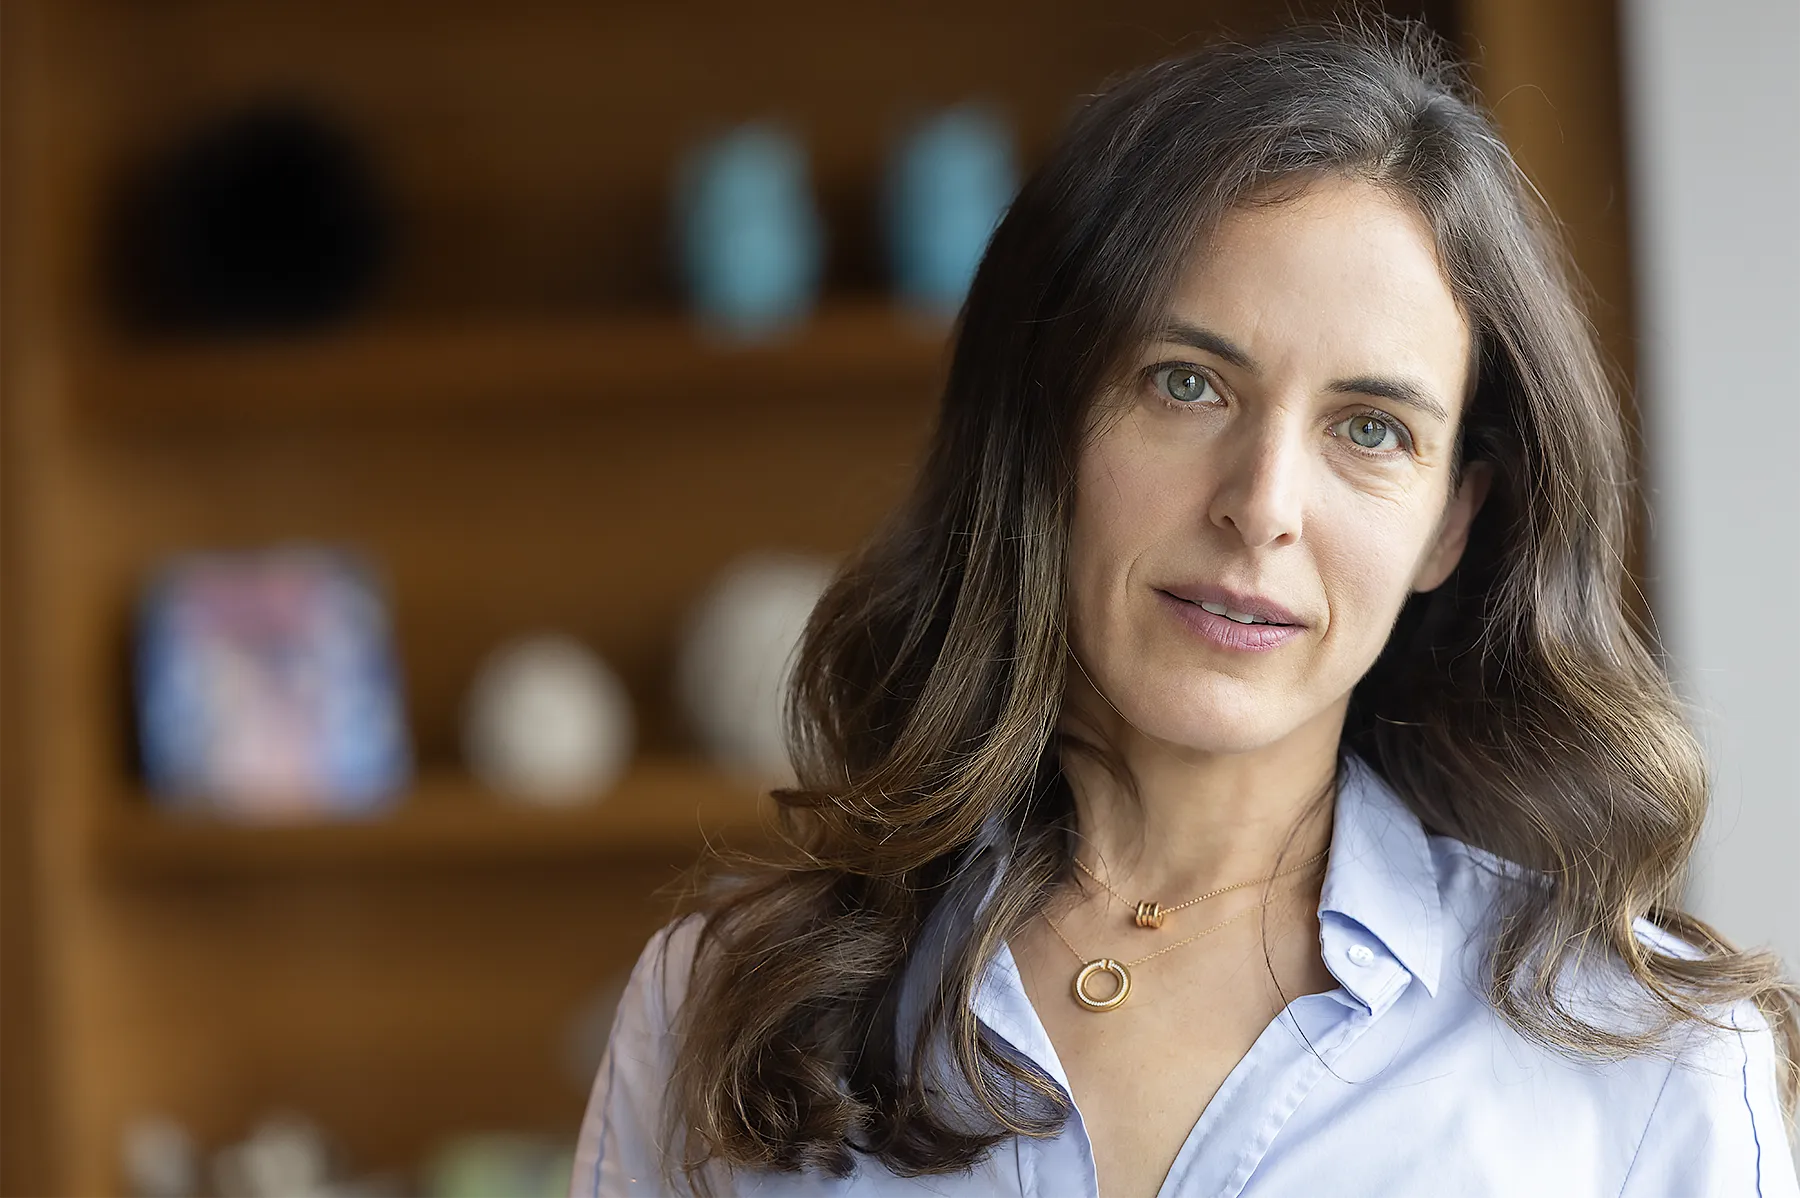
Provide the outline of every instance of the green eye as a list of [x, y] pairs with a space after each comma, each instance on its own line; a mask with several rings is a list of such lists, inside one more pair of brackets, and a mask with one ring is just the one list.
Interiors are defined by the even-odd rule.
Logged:
[[1160, 391], [1169, 399], [1179, 404], [1192, 404], [1205, 398], [1212, 387], [1206, 375], [1188, 366], [1172, 365], [1157, 368], [1154, 375]]
[[1353, 442], [1363, 448], [1371, 450], [1388, 450], [1401, 448], [1403, 444], [1398, 430], [1387, 421], [1377, 416], [1365, 414], [1348, 419], [1336, 428], [1344, 431]]

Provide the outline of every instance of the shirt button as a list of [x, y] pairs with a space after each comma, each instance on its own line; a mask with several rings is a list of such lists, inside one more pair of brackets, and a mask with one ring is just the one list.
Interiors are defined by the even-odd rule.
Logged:
[[1349, 961], [1358, 966], [1367, 966], [1373, 963], [1375, 959], [1375, 953], [1368, 946], [1360, 943], [1348, 947], [1347, 954]]

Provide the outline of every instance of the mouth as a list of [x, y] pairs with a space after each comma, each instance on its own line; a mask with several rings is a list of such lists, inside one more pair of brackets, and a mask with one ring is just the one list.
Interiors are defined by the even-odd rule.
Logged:
[[1243, 625], [1270, 625], [1280, 627], [1299, 627], [1302, 623], [1293, 613], [1262, 597], [1225, 591], [1219, 587], [1164, 588], [1164, 593], [1177, 600], [1199, 608], [1205, 611]]
[[1179, 626], [1214, 648], [1231, 652], [1257, 652], [1273, 650], [1304, 636], [1304, 626], [1284, 610], [1255, 600], [1235, 597], [1230, 601], [1211, 595], [1195, 597], [1158, 589], [1157, 594]]

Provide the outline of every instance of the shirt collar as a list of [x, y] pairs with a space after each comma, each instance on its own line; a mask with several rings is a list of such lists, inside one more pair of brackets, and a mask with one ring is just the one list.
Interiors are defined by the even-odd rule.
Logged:
[[[1361, 759], [1349, 754], [1335, 800], [1332, 840], [1318, 913], [1327, 966], [1357, 1002], [1377, 1013], [1392, 1004], [1411, 977], [1435, 997], [1441, 973], [1442, 916], [1436, 869], [1423, 825], [1389, 785]], [[994, 816], [975, 842], [965, 848], [958, 871], [959, 883], [933, 913], [919, 937], [904, 977], [898, 1008], [901, 1048], [908, 1050], [917, 1019], [948, 964], [955, 938], [988, 903], [999, 883], [1007, 855], [1004, 825]], [[1009, 999], [1025, 1000], [1010, 955], [1003, 946], [997, 960], [989, 962], [975, 996], [976, 1013], [992, 1028], [998, 1021], [1016, 1036], [1032, 1025]], [[1386, 961], [1369, 956], [1368, 966], [1345, 966], [1333, 957], [1359, 960], [1358, 947], [1383, 950]]]
[[[1442, 949], [1442, 915], [1436, 868], [1422, 823], [1380, 776], [1358, 757], [1349, 756], [1334, 807], [1333, 837], [1319, 908], [1322, 940], [1328, 940], [1340, 920], [1367, 933], [1409, 974], [1435, 996], [1439, 984]], [[1353, 994], [1371, 1008], [1385, 1005], [1355, 971], [1339, 973], [1328, 952], [1325, 962]]]

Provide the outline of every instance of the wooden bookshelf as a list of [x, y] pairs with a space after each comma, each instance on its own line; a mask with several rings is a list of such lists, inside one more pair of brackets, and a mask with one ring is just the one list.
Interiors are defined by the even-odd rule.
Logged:
[[724, 775], [703, 762], [676, 758], [641, 760], [601, 798], [566, 807], [548, 806], [497, 794], [466, 777], [446, 770], [424, 775], [388, 809], [367, 816], [254, 821], [162, 808], [142, 794], [123, 797], [99, 826], [98, 847], [107, 868], [125, 876], [163, 879], [300, 877], [325, 873], [454, 870], [518, 867], [593, 866], [624, 858], [679, 861], [691, 858], [709, 844], [744, 843], [765, 831], [774, 803], [750, 783]]
[[[1158, 0], [1061, 7], [997, 0], [945, 5], [679, 4], [448, 0], [323, 5], [307, 0], [8, 0], [0, 15], [0, 661], [0, 1041], [0, 1194], [120, 1194], [120, 1135], [142, 1113], [176, 1116], [208, 1151], [242, 1136], [268, 1110], [303, 1109], [334, 1133], [360, 1171], [412, 1170], [446, 1135], [506, 1129], [573, 1135], [587, 1092], [557, 1057], [566, 1030], [671, 915], [669, 885], [712, 837], [757, 837], [769, 802], [700, 762], [671, 691], [683, 613], [727, 561], [761, 548], [849, 552], [903, 496], [924, 447], [948, 356], [943, 331], [888, 302], [877, 206], [887, 150], [909, 119], [948, 103], [984, 99], [1013, 123], [1027, 165], [1041, 155], [1077, 101], [1113, 74], [1224, 31], [1243, 35], [1328, 4]], [[262, 827], [172, 816], [151, 804], [134, 774], [128, 681], [133, 604], [146, 578], [174, 553], [301, 540], [354, 546], [375, 560], [388, 584], [420, 779], [396, 810], [373, 820]], [[133, 340], [108, 300], [105, 245], [122, 171], [199, 119], [274, 89], [309, 96], [366, 144], [407, 220], [381, 288], [337, 332], [257, 342]], [[684, 316], [668, 264], [668, 185], [683, 148], [733, 122], [774, 116], [804, 138], [830, 243], [817, 311], [783, 336], [751, 345], [719, 339]], [[1545, 181], [1610, 312], [1624, 312], [1616, 122], [1608, 124], [1611, 7], [1598, 1], [1390, 0], [1471, 46], [1522, 159], [1550, 163]], [[577, 811], [530, 810], [485, 793], [457, 771], [459, 715], [473, 670], [496, 642], [547, 627], [577, 635], [617, 669], [638, 716], [640, 759], [611, 796]]]

